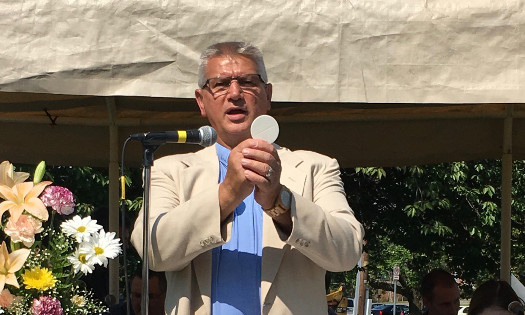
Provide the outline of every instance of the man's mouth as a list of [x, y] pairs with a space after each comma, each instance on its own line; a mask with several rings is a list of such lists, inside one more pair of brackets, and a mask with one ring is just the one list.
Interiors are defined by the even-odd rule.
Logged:
[[234, 108], [227, 111], [228, 116], [229, 115], [233, 115], [244, 114], [246, 113], [246, 110], [238, 108]]

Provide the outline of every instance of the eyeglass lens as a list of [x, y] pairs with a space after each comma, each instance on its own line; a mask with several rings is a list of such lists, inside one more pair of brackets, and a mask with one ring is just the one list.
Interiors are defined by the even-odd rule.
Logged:
[[240, 76], [232, 77], [223, 77], [211, 78], [207, 80], [208, 85], [213, 93], [221, 93], [226, 92], [229, 88], [232, 81], [236, 81], [243, 91], [251, 91], [259, 88], [260, 83], [262, 83], [262, 80], [259, 74], [245, 74]]

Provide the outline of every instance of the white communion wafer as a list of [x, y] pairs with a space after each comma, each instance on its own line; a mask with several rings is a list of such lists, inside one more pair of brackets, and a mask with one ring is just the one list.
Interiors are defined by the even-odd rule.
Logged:
[[254, 120], [251, 126], [251, 132], [252, 138], [257, 139], [262, 139], [272, 144], [277, 138], [279, 134], [279, 126], [276, 120], [272, 116], [266, 115], [261, 115]]

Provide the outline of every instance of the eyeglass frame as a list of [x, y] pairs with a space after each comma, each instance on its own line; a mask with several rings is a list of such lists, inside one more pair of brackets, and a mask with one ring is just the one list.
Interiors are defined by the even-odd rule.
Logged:
[[231, 86], [231, 82], [235, 80], [243, 91], [246, 89], [241, 86], [240, 85], [238, 79], [244, 76], [252, 75], [256, 75], [259, 79], [264, 85], [268, 85], [270, 83], [265, 82], [262, 77], [259, 73], [247, 73], [249, 74], [244, 74], [236, 76], [219, 76], [215, 77], [207, 78], [201, 89], [203, 89], [207, 86], [213, 94], [217, 93], [218, 92], [213, 92], [212, 88], [208, 85], [210, 80], [224, 78], [224, 79], [228, 78], [229, 79], [229, 83], [227, 87], [224, 91], [227, 92]]

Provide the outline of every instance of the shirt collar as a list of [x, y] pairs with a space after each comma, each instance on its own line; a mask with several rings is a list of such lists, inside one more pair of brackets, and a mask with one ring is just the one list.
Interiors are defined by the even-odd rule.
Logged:
[[215, 144], [217, 153], [219, 160], [220, 163], [226, 166], [228, 165], [228, 161], [229, 155], [231, 151], [227, 148], [218, 143]]

